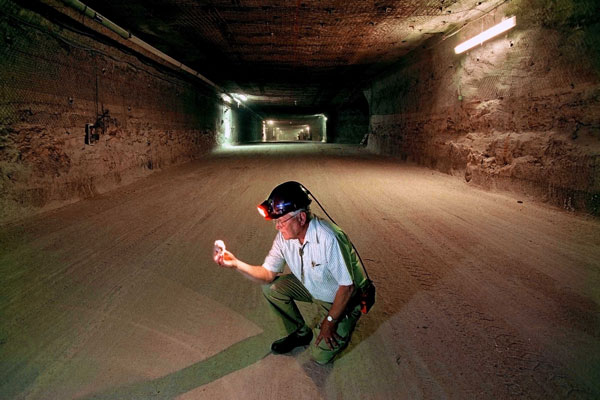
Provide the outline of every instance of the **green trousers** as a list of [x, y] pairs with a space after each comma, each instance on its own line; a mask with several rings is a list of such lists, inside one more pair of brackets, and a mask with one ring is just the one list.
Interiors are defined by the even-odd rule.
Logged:
[[[272, 283], [263, 286], [263, 292], [272, 310], [282, 321], [287, 335], [299, 330], [306, 331], [310, 329], [306, 324], [295, 302], [299, 301], [317, 304], [321, 321], [325, 318], [333, 304], [313, 298], [301, 282], [292, 274], [278, 276]], [[320, 324], [315, 329], [313, 340], [310, 346], [312, 358], [321, 365], [329, 362], [346, 347], [356, 324], [361, 315], [360, 305], [349, 308], [339, 320], [337, 326], [337, 334], [344, 339], [331, 351], [323, 339], [316, 347], [314, 343], [320, 332]]]

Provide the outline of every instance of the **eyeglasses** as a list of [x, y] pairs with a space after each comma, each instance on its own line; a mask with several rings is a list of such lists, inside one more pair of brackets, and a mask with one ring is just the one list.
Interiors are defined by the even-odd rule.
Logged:
[[293, 212], [292, 215], [284, 220], [279, 219], [275, 220], [274, 220], [276, 228], [278, 226], [282, 226], [288, 222], [290, 220], [294, 218], [298, 215], [301, 210], [300, 210]]

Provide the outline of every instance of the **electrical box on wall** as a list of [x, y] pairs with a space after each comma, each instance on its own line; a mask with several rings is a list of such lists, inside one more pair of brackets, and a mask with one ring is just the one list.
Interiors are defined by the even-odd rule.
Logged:
[[92, 145], [96, 143], [99, 139], [99, 133], [97, 132], [97, 128], [95, 124], [87, 123], [85, 127], [85, 144], [88, 145]]

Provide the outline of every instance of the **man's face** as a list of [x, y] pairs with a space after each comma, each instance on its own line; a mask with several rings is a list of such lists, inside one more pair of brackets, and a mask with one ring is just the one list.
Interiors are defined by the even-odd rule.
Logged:
[[296, 239], [298, 238], [300, 233], [303, 231], [302, 216], [305, 215], [303, 212], [295, 215], [295, 212], [291, 212], [275, 220], [275, 226], [277, 230], [281, 232], [285, 240]]

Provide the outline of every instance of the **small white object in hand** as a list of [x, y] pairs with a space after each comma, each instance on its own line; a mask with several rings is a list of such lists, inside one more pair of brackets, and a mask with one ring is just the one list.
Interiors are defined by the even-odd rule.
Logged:
[[215, 262], [219, 263], [220, 260], [222, 260], [223, 255], [226, 248], [224, 242], [221, 240], [216, 240], [214, 243], [214, 255], [213, 255]]

